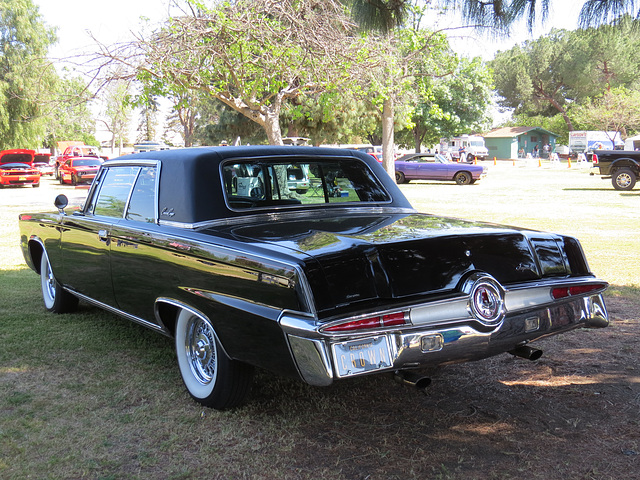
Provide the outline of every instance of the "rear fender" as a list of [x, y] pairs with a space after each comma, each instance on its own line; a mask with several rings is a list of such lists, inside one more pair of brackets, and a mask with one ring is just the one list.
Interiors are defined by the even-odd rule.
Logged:
[[611, 164], [611, 173], [618, 169], [623, 168], [631, 168], [637, 172], [639, 171], [640, 167], [640, 162], [631, 158], [627, 157], [623, 157], [616, 160]]

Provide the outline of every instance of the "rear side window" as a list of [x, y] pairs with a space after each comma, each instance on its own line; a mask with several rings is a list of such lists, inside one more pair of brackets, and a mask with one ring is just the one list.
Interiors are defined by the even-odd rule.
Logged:
[[157, 217], [155, 205], [156, 181], [156, 167], [144, 167], [141, 168], [133, 189], [127, 210], [126, 218], [130, 220], [153, 223]]
[[283, 205], [309, 205], [335, 203], [387, 202], [391, 199], [377, 178], [364, 162], [355, 159], [301, 160], [288, 158], [281, 161], [267, 161], [263, 162], [245, 161], [223, 164], [222, 171], [227, 202], [231, 208], [244, 209]]

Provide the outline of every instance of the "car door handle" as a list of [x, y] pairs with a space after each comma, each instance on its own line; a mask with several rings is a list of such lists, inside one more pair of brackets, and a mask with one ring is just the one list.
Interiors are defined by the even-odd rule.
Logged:
[[98, 233], [98, 237], [100, 241], [108, 242], [108, 234], [107, 230], [99, 230]]

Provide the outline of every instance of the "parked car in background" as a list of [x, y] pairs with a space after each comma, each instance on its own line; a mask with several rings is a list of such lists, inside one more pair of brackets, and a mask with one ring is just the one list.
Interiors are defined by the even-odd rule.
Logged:
[[[174, 338], [178, 368], [189, 394], [203, 405], [223, 410], [241, 404], [249, 393], [254, 366], [319, 386], [363, 375], [386, 373], [404, 382], [421, 388], [429, 383], [421, 367], [477, 360], [507, 352], [533, 360], [543, 353], [529, 344], [534, 340], [582, 327], [604, 327], [609, 323], [602, 294], [608, 284], [592, 275], [578, 240], [568, 236], [417, 213], [380, 164], [368, 154], [344, 149], [257, 146], [201, 148], [155, 151], [126, 156], [103, 163], [82, 207], [64, 210], [69, 200], [63, 195], [56, 197], [54, 213], [26, 213], [19, 216], [20, 244], [27, 264], [40, 275], [45, 309], [59, 314], [75, 309], [80, 299]], [[289, 190], [285, 174], [292, 166], [307, 170], [315, 187], [301, 197]], [[340, 188], [340, 196], [330, 194], [335, 185]]]
[[97, 158], [103, 161], [108, 159], [108, 157], [100, 155], [98, 147], [79, 144], [75, 141], [73, 145], [66, 147], [62, 155], [55, 157], [55, 164], [54, 166], [56, 179], [60, 179], [60, 175], [59, 170], [61, 165], [67, 162], [71, 158], [84, 157]]
[[68, 159], [59, 166], [58, 173], [60, 184], [64, 184], [69, 183], [73, 185], [77, 185], [80, 183], [90, 183], [96, 175], [102, 163], [100, 159], [89, 157], [73, 157]]
[[415, 153], [405, 155], [397, 159], [395, 163], [396, 177], [397, 184], [401, 184], [413, 180], [429, 180], [454, 181], [460, 185], [467, 185], [472, 184], [484, 177], [487, 173], [487, 169], [479, 165], [462, 164], [449, 161], [444, 155], [427, 153]]
[[51, 155], [50, 153], [35, 153], [34, 157], [33, 166], [39, 170], [42, 176], [53, 176], [55, 173], [55, 168], [52, 164]]
[[40, 187], [41, 172], [33, 166], [33, 162], [35, 151], [27, 149], [11, 149], [0, 152], [0, 188], [7, 186], [17, 186], [30, 185], [33, 187]]

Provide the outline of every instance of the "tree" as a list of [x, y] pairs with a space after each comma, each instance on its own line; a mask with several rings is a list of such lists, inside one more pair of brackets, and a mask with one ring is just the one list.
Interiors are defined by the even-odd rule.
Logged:
[[[145, 94], [170, 96], [180, 94], [186, 89], [203, 91], [246, 116], [263, 127], [270, 143], [281, 144], [280, 113], [284, 102], [307, 91], [320, 91], [353, 78], [349, 66], [360, 56], [359, 41], [354, 34], [354, 27], [344, 14], [341, 4], [332, 0], [320, 2], [309, 0], [261, 1], [243, 0], [220, 3], [210, 10], [193, 0], [187, 2], [190, 14], [169, 19], [166, 26], [150, 38], [137, 42], [138, 54], [144, 55], [144, 62], [136, 66], [137, 77], [145, 85]], [[131, 60], [120, 58], [121, 63]]]
[[471, 59], [459, 59], [454, 55], [449, 59], [457, 64], [452, 74], [439, 77], [426, 77], [419, 90], [420, 97], [412, 116], [412, 127], [399, 133], [399, 143], [414, 147], [416, 152], [420, 152], [422, 143], [433, 145], [443, 137], [450, 137], [485, 129], [489, 121], [487, 113], [492, 94], [492, 74], [479, 58]]
[[571, 81], [578, 75], [584, 75], [582, 68], [576, 68], [575, 51], [569, 48], [569, 32], [562, 30], [553, 30], [550, 34], [534, 41], [530, 41], [504, 52], [499, 52], [490, 64], [493, 69], [496, 91], [501, 98], [498, 103], [504, 107], [513, 108], [516, 115], [521, 114], [553, 116], [557, 113], [561, 113], [570, 130], [574, 130], [566, 110], [567, 104], [576, 99]]
[[[368, 135], [379, 127], [379, 118], [375, 109], [354, 92], [332, 90], [323, 92], [302, 95], [284, 106], [282, 124], [287, 126], [288, 136], [294, 136], [293, 132], [297, 132], [299, 136], [309, 137], [313, 145], [318, 145], [326, 143], [352, 143], [354, 137], [369, 138]], [[380, 142], [371, 142], [377, 144]]]
[[228, 107], [223, 103], [215, 98], [206, 97], [199, 103], [198, 112], [198, 119], [195, 131], [195, 137], [200, 144], [207, 145], [217, 145], [223, 142], [233, 143], [239, 136], [243, 144], [268, 144], [268, 140], [266, 136], [265, 130], [256, 123], [237, 111]]
[[351, 0], [351, 12], [353, 17], [364, 30], [371, 32], [377, 31], [381, 34], [380, 38], [373, 38], [375, 55], [379, 60], [377, 68], [368, 70], [371, 75], [371, 83], [370, 90], [374, 96], [374, 102], [379, 102], [381, 107], [382, 135], [382, 148], [383, 152], [382, 165], [391, 177], [395, 179], [395, 154], [394, 125], [396, 96], [402, 91], [407, 81], [406, 68], [407, 64], [397, 54], [395, 42], [395, 29], [404, 23], [409, 14], [411, 3], [400, 0]]
[[58, 141], [71, 140], [81, 141], [88, 145], [98, 145], [95, 135], [95, 123], [89, 105], [93, 98], [93, 94], [88, 89], [88, 84], [81, 78], [72, 76], [66, 71], [64, 76], [56, 81], [49, 101], [43, 104], [45, 125], [43, 145], [54, 151]]
[[[526, 21], [528, 27], [531, 31], [539, 20], [543, 22], [547, 19], [552, 0], [439, 0], [438, 4], [444, 7], [460, 7], [464, 19], [467, 23], [481, 27], [490, 27], [499, 32], [507, 33], [515, 21], [522, 19]], [[626, 14], [636, 17], [640, 17], [640, 6], [634, 0], [585, 0], [582, 5], [579, 17], [579, 24], [583, 28], [600, 25]], [[411, 0], [397, 0], [398, 3], [410, 3]], [[559, 2], [565, 0], [554, 0]]]
[[157, 99], [152, 97], [141, 106], [140, 115], [139, 113], [138, 135], [137, 142], [148, 141], [154, 141], [156, 136], [156, 131], [158, 124], [158, 120], [157, 118], [159, 107]]
[[573, 32], [554, 30], [549, 35], [514, 47], [510, 50], [498, 53], [491, 63], [493, 67], [497, 93], [501, 96], [500, 105], [514, 109], [516, 114], [552, 116], [559, 113], [564, 117], [569, 132], [575, 128], [568, 111], [569, 106], [575, 105], [615, 87], [638, 88], [637, 72], [639, 65], [636, 53], [640, 47], [640, 23], [625, 16], [608, 25]]
[[631, 91], [624, 88], [615, 88], [606, 91], [601, 95], [573, 108], [572, 113], [581, 127], [586, 130], [592, 130], [608, 132], [618, 132], [625, 139], [630, 131], [640, 131], [640, 91]]
[[45, 123], [43, 116], [44, 110], [43, 106], [49, 99], [56, 77], [54, 70], [45, 59], [49, 47], [55, 40], [55, 32], [43, 23], [37, 7], [29, 0], [0, 0], [0, 148], [13, 148], [39, 145], [44, 134]]
[[104, 92], [104, 110], [100, 120], [111, 134], [111, 150], [115, 149], [116, 143], [121, 151], [123, 145], [127, 140], [127, 134], [131, 118], [130, 119], [133, 108], [130, 102], [130, 92], [131, 84], [124, 80], [113, 81], [106, 85]]

